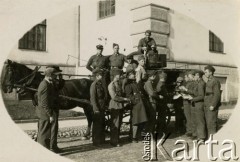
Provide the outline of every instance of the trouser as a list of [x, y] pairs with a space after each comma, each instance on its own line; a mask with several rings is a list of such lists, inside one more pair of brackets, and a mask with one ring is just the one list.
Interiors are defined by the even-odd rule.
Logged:
[[197, 137], [203, 139], [207, 138], [206, 137], [206, 125], [204, 111], [204, 107], [202, 102], [199, 102], [195, 104], [195, 109], [196, 117], [195, 115], [196, 123], [196, 129]]
[[175, 106], [175, 130], [178, 131], [185, 131], [185, 127], [184, 122], [185, 118], [184, 113], [182, 107]]
[[54, 111], [53, 115], [54, 119], [54, 120], [51, 124], [49, 119], [39, 119], [38, 124], [38, 129], [37, 142], [44, 146], [45, 147], [49, 149], [55, 149], [57, 148], [57, 144], [58, 126], [58, 119], [59, 111]]
[[51, 129], [51, 125], [49, 119], [39, 119], [38, 122], [38, 129], [37, 142], [41, 144], [43, 146], [48, 149], [50, 149], [50, 145]]
[[162, 133], [167, 131], [166, 117], [167, 115], [167, 108], [168, 108], [166, 104], [159, 104], [158, 108], [157, 109], [158, 114], [157, 123], [156, 131], [160, 134], [162, 134]]
[[133, 138], [136, 138], [134, 139], [141, 137], [141, 133], [145, 124], [146, 123], [139, 123], [141, 124], [133, 125], [132, 128], [133, 134]]
[[59, 125], [58, 124], [59, 110], [55, 110], [57, 111], [54, 111], [53, 116], [54, 114], [54, 120], [51, 124], [51, 132], [50, 145], [50, 149], [54, 149], [58, 147], [57, 144], [57, 138]]
[[207, 131], [208, 139], [210, 134], [215, 134], [217, 131], [217, 120], [218, 112], [218, 108], [213, 110], [212, 112], [209, 108], [209, 106], [207, 107], [208, 106], [204, 106], [204, 112], [206, 121]]
[[116, 145], [119, 144], [120, 129], [122, 122], [123, 114], [123, 110], [119, 109], [111, 109], [110, 112], [111, 116], [111, 120], [110, 135], [110, 141], [112, 145]]
[[105, 141], [105, 116], [104, 111], [100, 111], [100, 113], [98, 113], [94, 114], [93, 121], [92, 136], [93, 144], [96, 145], [103, 144]]
[[191, 127], [192, 135], [193, 137], [197, 136], [197, 124], [196, 115], [197, 117], [196, 111], [196, 107], [193, 105], [191, 105], [191, 120], [190, 118], [191, 122], [191, 125], [192, 129]]
[[83, 107], [84, 112], [86, 116], [88, 123], [88, 125], [89, 131], [93, 122], [93, 110], [91, 106], [87, 107]]
[[149, 102], [149, 106], [148, 104], [146, 111], [148, 119], [147, 124], [146, 122], [145, 128], [146, 132], [153, 133], [156, 131], [156, 126], [157, 122], [156, 115], [156, 105], [157, 107], [156, 103], [152, 103], [150, 104]]
[[114, 71], [118, 70], [122, 70], [118, 68], [111, 68], [110, 73], [110, 81], [113, 81], [114, 77], [113, 73], [114, 75]]
[[192, 129], [191, 114], [191, 104], [187, 101], [185, 99], [184, 104], [184, 113], [186, 120], [186, 133], [192, 133]]

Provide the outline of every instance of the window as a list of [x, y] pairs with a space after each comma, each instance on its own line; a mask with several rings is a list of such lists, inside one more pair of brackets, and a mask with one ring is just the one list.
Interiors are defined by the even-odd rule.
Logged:
[[101, 19], [115, 15], [115, 0], [106, 0], [104, 1], [99, 1], [98, 10], [99, 8], [98, 14], [98, 18]]
[[22, 37], [19, 41], [19, 49], [35, 50], [38, 51], [46, 51], [46, 20], [44, 20], [44, 21], [40, 23], [35, 26]]
[[222, 53], [224, 52], [224, 45], [223, 43], [213, 32], [209, 31], [209, 49], [211, 52], [215, 52]]

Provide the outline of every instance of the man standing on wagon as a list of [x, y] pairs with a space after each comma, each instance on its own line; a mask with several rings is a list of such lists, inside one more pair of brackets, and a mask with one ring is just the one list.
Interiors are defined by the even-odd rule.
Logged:
[[90, 98], [93, 108], [94, 113], [93, 122], [92, 135], [93, 145], [95, 146], [99, 146], [105, 143], [105, 115], [106, 99], [104, 89], [104, 87], [101, 80], [103, 75], [103, 71], [101, 70], [96, 70], [94, 74], [96, 77], [96, 79], [92, 84], [90, 88]]
[[124, 66], [124, 62], [127, 62], [127, 57], [124, 55], [119, 53], [119, 45], [115, 43], [113, 43], [113, 47], [114, 53], [109, 57], [110, 73], [110, 80], [112, 81], [114, 77], [114, 71], [119, 71], [119, 69], [122, 70]]

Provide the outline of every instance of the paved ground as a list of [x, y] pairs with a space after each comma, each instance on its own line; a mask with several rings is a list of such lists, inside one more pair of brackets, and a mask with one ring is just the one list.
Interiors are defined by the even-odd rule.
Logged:
[[[115, 162], [136, 162], [144, 161], [142, 158], [142, 154], [144, 146], [143, 142], [135, 143], [130, 143], [128, 140], [128, 136], [123, 134], [121, 137], [123, 147], [114, 148], [109, 145], [109, 138], [106, 139], [106, 143], [103, 147], [99, 148], [93, 146], [91, 140], [81, 140], [81, 137], [63, 138], [59, 139], [58, 142], [59, 147], [63, 149], [63, 151], [60, 155], [78, 162], [96, 162], [94, 161], [100, 162], [104, 162], [108, 161]], [[175, 146], [174, 142], [175, 143], [177, 139], [181, 139], [186, 141], [189, 145], [190, 149], [192, 148], [192, 140], [182, 134], [177, 134], [173, 132], [174, 118], [172, 118], [169, 128], [169, 131], [172, 132], [169, 137], [166, 141], [163, 146], [170, 155], [174, 148], [178, 148], [181, 146]], [[224, 106], [219, 112], [219, 122], [220, 128], [226, 123], [233, 109], [233, 106]], [[60, 128], [67, 127], [86, 125], [86, 119], [82, 120], [77, 120], [59, 121]], [[23, 130], [27, 130], [36, 129], [36, 123], [27, 123], [23, 124], [18, 124]], [[158, 161], [165, 161], [165, 159], [158, 150], [157, 154], [158, 156]]]

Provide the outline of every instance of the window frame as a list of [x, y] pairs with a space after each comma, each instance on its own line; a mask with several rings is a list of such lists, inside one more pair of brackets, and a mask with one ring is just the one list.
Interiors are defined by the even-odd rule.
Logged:
[[209, 31], [209, 51], [214, 53], [225, 54], [224, 51], [224, 44], [222, 40], [211, 31]]
[[[46, 52], [47, 50], [46, 43], [47, 27], [47, 23], [46, 18], [45, 20], [38, 24], [33, 27], [20, 38], [18, 42], [18, 49], [23, 50], [33, 51]], [[40, 33], [39, 32], [39, 31], [41, 27], [43, 31], [44, 30], [42, 34]], [[41, 42], [43, 47], [41, 49], [40, 46]]]
[[116, 0], [102, 0], [98, 1], [98, 6], [97, 4], [98, 9], [97, 16], [97, 20], [100, 20], [114, 16], [115, 16], [116, 12]]

